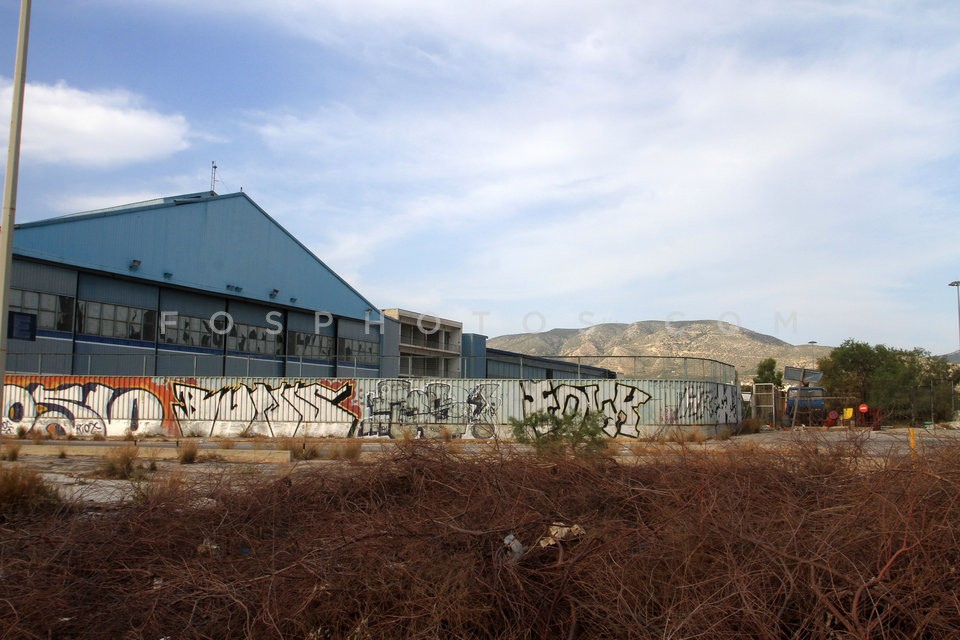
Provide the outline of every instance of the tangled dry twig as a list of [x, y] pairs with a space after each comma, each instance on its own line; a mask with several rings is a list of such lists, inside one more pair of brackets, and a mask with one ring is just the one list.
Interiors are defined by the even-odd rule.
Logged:
[[[5, 638], [540, 638], [945, 637], [960, 626], [960, 526], [960, 448], [946, 447], [918, 460], [893, 459], [865, 471], [846, 458], [811, 450], [795, 456], [682, 456], [629, 466], [595, 458], [545, 460], [504, 454], [454, 456], [438, 445], [405, 444], [391, 459], [345, 472], [318, 469], [277, 479], [260, 476], [225, 476], [198, 496], [198, 488], [172, 482], [117, 510], [93, 513], [68, 507], [56, 511], [9, 514], [0, 543], [0, 637]], [[536, 541], [563, 529], [555, 522], [577, 527], [577, 534], [542, 546]], [[526, 545], [516, 561], [502, 543], [507, 533]]]

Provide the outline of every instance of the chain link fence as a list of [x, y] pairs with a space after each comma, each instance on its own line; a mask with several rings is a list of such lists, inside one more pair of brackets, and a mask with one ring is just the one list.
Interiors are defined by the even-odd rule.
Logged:
[[[250, 354], [215, 355], [160, 351], [145, 353], [10, 353], [6, 367], [10, 373], [76, 375], [135, 375], [142, 376], [165, 375], [196, 376], [223, 375], [297, 377], [395, 377], [400, 376], [457, 378], [475, 370], [469, 357], [436, 358], [405, 355], [399, 356], [342, 355], [332, 359], [316, 360], [294, 357], [267, 357]], [[734, 385], [738, 380], [735, 366], [715, 360], [689, 357], [604, 355], [594, 356], [527, 356], [518, 354], [510, 359], [510, 375], [486, 374], [491, 378], [541, 379], [545, 378], [586, 379], [617, 377], [632, 379], [708, 381]], [[489, 357], [480, 359], [488, 362], [496, 359]]]

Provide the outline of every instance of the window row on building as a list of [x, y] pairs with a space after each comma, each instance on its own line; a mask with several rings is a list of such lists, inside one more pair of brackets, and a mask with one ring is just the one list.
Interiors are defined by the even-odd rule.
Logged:
[[69, 333], [104, 339], [108, 342], [125, 343], [129, 341], [270, 356], [287, 356], [326, 360], [342, 357], [358, 364], [377, 365], [381, 353], [377, 334], [369, 340], [282, 329], [282, 313], [276, 312], [271, 322], [265, 317], [263, 325], [234, 321], [225, 313], [216, 313], [207, 318], [182, 313], [166, 312], [160, 314], [155, 310], [135, 306], [78, 299], [68, 296], [11, 288], [9, 310], [37, 315], [37, 331]]

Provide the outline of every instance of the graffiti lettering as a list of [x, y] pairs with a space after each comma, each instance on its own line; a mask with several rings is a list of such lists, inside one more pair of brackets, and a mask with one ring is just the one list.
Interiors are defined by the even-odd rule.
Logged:
[[355, 382], [351, 380], [330, 382], [283, 382], [275, 386], [261, 381], [250, 386], [243, 384], [210, 390], [193, 384], [173, 382], [173, 411], [182, 435], [196, 434], [226, 436], [253, 435], [258, 434], [271, 436], [346, 435], [360, 418], [360, 412], [352, 403], [355, 393]]
[[[117, 387], [94, 381], [79, 383], [64, 383], [49, 387], [36, 381], [23, 386], [5, 383], [3, 401], [3, 434], [13, 434], [22, 429], [26, 433], [46, 432], [51, 435], [121, 435], [126, 431], [153, 432], [162, 421], [163, 409], [161, 402], [152, 391], [143, 388]], [[157, 420], [145, 420], [142, 415], [157, 415]]]
[[740, 422], [741, 402], [738, 386], [707, 381], [611, 380], [581, 381], [574, 380], [378, 379], [276, 379], [258, 380], [227, 378], [173, 379], [140, 377], [12, 376], [5, 379], [0, 435], [37, 434], [90, 436], [153, 435], [231, 437], [256, 434], [272, 437], [399, 437], [405, 433], [425, 437], [444, 436], [482, 438], [508, 435], [510, 418], [521, 418], [537, 411], [598, 413], [604, 417], [604, 431], [611, 437], [636, 437], [666, 425], [730, 425]]
[[639, 408], [652, 398], [650, 394], [633, 385], [620, 382], [605, 384], [601, 391], [601, 383], [578, 384], [572, 383], [559, 383], [547, 381], [520, 381], [524, 402], [523, 411], [525, 416], [535, 412], [545, 410], [552, 413], [566, 414], [572, 412], [588, 413], [599, 412], [604, 416], [604, 431], [611, 437], [638, 437], [642, 418]]
[[430, 382], [418, 389], [413, 388], [408, 379], [378, 381], [376, 393], [368, 393], [366, 398], [367, 416], [361, 422], [358, 436], [393, 437], [393, 427], [401, 427], [416, 431], [417, 435], [439, 435], [441, 426], [453, 431], [450, 435], [460, 437], [465, 436], [469, 427], [474, 438], [489, 438], [495, 435], [495, 425], [499, 420], [499, 410], [500, 404], [499, 383], [467, 381], [463, 384], [447, 382]]
[[680, 392], [675, 413], [676, 421], [683, 424], [734, 424], [740, 422], [741, 404], [736, 388], [728, 385], [723, 386], [709, 383], [690, 383]]

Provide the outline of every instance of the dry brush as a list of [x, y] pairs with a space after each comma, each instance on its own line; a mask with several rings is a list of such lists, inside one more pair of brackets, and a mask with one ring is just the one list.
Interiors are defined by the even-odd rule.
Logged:
[[175, 483], [115, 510], [92, 514], [75, 508], [5, 513], [0, 544], [0, 637], [114, 638], [798, 638], [947, 637], [960, 626], [960, 504], [960, 449], [946, 446], [918, 460], [892, 459], [867, 470], [849, 455], [817, 449], [794, 455], [678, 456], [627, 466], [605, 457], [549, 459], [508, 454], [456, 455], [441, 445], [406, 442], [389, 459], [376, 463], [314, 467], [276, 479], [257, 474], [226, 476], [203, 491]]

